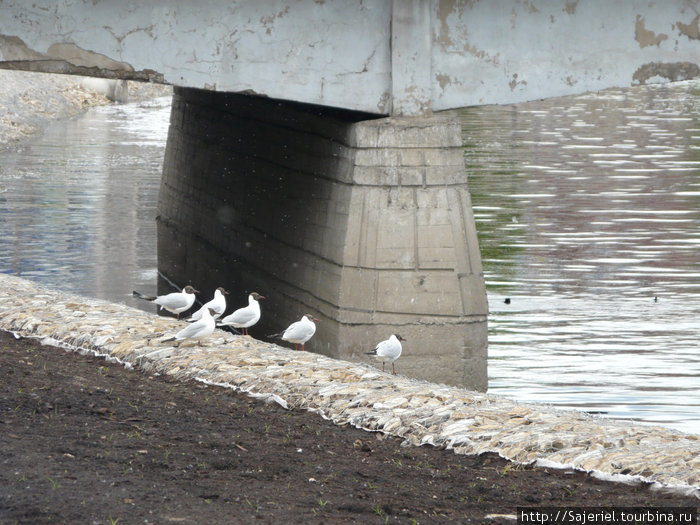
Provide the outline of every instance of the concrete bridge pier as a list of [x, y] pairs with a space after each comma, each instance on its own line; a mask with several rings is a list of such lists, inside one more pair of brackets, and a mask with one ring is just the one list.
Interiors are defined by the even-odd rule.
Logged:
[[231, 93], [176, 87], [159, 201], [158, 251], [160, 271], [176, 283], [196, 283], [206, 300], [218, 285], [231, 289], [230, 308], [244, 305], [251, 290], [265, 295], [262, 320], [252, 333], [257, 337], [279, 331], [308, 311], [320, 319], [317, 332], [306, 349], [343, 359], [364, 360], [363, 353], [394, 332], [408, 339], [396, 369], [405, 375], [482, 390], [487, 388], [486, 296], [474, 220], [466, 180], [459, 121], [448, 116], [378, 118], [368, 114]]

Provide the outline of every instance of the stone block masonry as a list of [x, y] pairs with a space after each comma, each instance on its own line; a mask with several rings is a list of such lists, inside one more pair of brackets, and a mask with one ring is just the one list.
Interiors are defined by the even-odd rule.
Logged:
[[477, 238], [464, 165], [460, 123], [450, 116], [369, 119], [369, 115], [235, 94], [176, 88], [159, 202], [158, 254], [160, 271], [177, 284], [193, 283], [208, 297], [218, 285], [228, 287], [239, 300], [252, 290], [266, 295], [258, 334], [278, 332], [307, 311], [322, 320], [308, 348], [333, 357], [356, 360], [392, 333], [399, 333], [407, 339], [398, 369], [410, 376], [486, 390], [486, 329], [487, 304]]
[[477, 454], [491, 450], [513, 461], [549, 467], [567, 466], [624, 482], [649, 482], [700, 497], [700, 436], [657, 426], [636, 425], [591, 416], [581, 412], [555, 410], [550, 407], [517, 403], [508, 399], [459, 388], [383, 373], [368, 364], [336, 360], [311, 352], [298, 352], [273, 344], [219, 330], [201, 343], [185, 342], [176, 348], [162, 341], [182, 327], [183, 322], [124, 306], [49, 290], [27, 280], [0, 274], [0, 330], [12, 331], [21, 336], [40, 338], [42, 342], [113, 358], [151, 374], [164, 374], [180, 380], [197, 380], [276, 401], [285, 408], [311, 410], [340, 425], [349, 424], [361, 429], [399, 436], [408, 444], [441, 446], [461, 454]]

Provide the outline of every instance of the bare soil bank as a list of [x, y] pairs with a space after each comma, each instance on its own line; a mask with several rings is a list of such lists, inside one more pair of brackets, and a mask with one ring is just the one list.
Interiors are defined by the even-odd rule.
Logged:
[[697, 499], [650, 490], [648, 486], [604, 482], [579, 472], [518, 466], [491, 454], [469, 457], [430, 447], [406, 447], [397, 439], [333, 424], [312, 413], [291, 411], [221, 388], [154, 377], [90, 356], [85, 356], [0, 333], [0, 523], [252, 523], [414, 523], [437, 523], [441, 522], [513, 524], [517, 506], [637, 506], [697, 506]]

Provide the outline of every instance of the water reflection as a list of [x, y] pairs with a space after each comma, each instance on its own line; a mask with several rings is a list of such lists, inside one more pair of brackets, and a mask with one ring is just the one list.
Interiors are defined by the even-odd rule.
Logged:
[[133, 287], [154, 293], [156, 278], [155, 210], [170, 110], [170, 98], [163, 98], [144, 103], [94, 108], [81, 118], [54, 122], [44, 134], [17, 150], [3, 152], [0, 173], [0, 271], [22, 276], [65, 291], [142, 306], [129, 296]]
[[466, 156], [490, 302], [489, 359], [489, 391], [511, 397], [606, 413], [612, 416], [664, 424], [700, 434], [700, 353], [698, 349], [700, 317], [700, 84], [688, 82], [596, 93], [509, 106], [469, 108], [462, 112]]
[[[466, 157], [490, 300], [490, 392], [516, 398], [605, 413], [615, 417], [657, 422], [700, 434], [699, 354], [700, 308], [700, 88], [693, 82], [622, 90], [509, 106], [470, 108], [462, 112]], [[133, 288], [152, 294], [156, 289], [155, 209], [170, 110], [168, 99], [146, 104], [96, 108], [80, 119], [56, 122], [40, 137], [16, 152], [3, 152], [0, 173], [0, 269], [67, 291], [152, 309], [129, 295]]]

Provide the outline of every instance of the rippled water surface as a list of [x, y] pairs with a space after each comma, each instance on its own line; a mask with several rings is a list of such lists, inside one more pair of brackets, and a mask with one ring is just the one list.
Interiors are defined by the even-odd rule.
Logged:
[[462, 111], [466, 159], [489, 296], [489, 391], [517, 399], [604, 413], [613, 417], [657, 423], [700, 434], [700, 83], [685, 82], [596, 93], [509, 106], [467, 108]]
[[[511, 106], [471, 108], [462, 111], [465, 150], [486, 275], [491, 314], [489, 320], [490, 392], [521, 400], [543, 402], [700, 432], [700, 84], [681, 83], [598, 93]], [[156, 203], [169, 117], [169, 99], [149, 103], [95, 108], [81, 118], [53, 123], [46, 133], [15, 152], [2, 152], [0, 169], [0, 271], [23, 276], [63, 290], [144, 307], [130, 296], [131, 290], [156, 291]]]
[[18, 275], [62, 290], [143, 307], [130, 295], [133, 288], [154, 293], [156, 280], [156, 204], [170, 112], [170, 98], [162, 98], [145, 103], [96, 107], [80, 118], [53, 122], [44, 134], [15, 151], [3, 151], [0, 156], [0, 272]]

